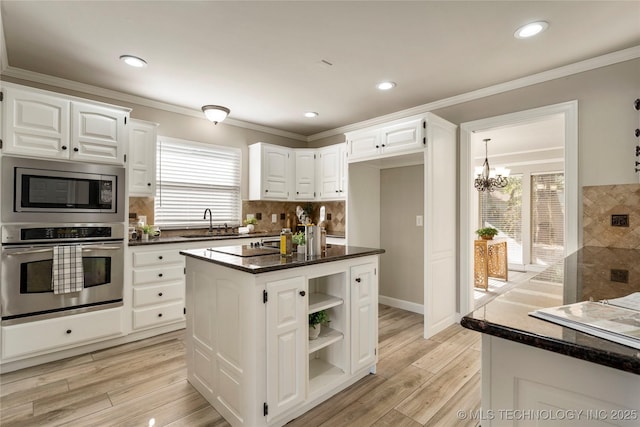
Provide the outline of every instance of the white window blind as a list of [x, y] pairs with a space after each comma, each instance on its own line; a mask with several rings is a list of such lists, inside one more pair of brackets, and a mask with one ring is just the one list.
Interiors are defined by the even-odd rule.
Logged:
[[481, 227], [492, 227], [497, 229], [500, 233], [495, 237], [507, 240], [508, 256], [509, 263], [514, 264], [523, 264], [522, 209], [522, 175], [511, 175], [506, 187], [489, 192], [483, 192], [479, 194], [480, 198], [480, 213]]
[[531, 229], [532, 237], [531, 260], [533, 264], [550, 265], [563, 258], [564, 250], [564, 173], [548, 173], [532, 175], [531, 180], [532, 208]]
[[166, 227], [195, 226], [209, 225], [203, 218], [205, 209], [211, 209], [214, 224], [222, 224], [237, 225], [241, 223], [241, 190], [240, 186], [241, 168], [241, 153], [239, 149], [218, 146], [164, 137], [159, 137], [157, 145], [157, 179], [155, 203], [155, 224]]

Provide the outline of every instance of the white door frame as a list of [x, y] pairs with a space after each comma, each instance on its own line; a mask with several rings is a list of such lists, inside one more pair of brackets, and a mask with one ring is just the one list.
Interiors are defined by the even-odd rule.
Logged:
[[565, 187], [565, 243], [564, 252], [566, 256], [580, 248], [578, 229], [582, 222], [580, 216], [581, 208], [578, 203], [581, 199], [579, 192], [578, 157], [578, 102], [575, 100], [557, 104], [478, 120], [461, 124], [460, 129], [460, 236], [460, 245], [459, 318], [474, 310], [473, 263], [473, 231], [476, 226], [477, 212], [473, 182], [473, 161], [471, 153], [471, 134], [475, 131], [482, 131], [493, 128], [530, 122], [547, 116], [560, 114], [564, 116], [565, 130], [564, 161]]

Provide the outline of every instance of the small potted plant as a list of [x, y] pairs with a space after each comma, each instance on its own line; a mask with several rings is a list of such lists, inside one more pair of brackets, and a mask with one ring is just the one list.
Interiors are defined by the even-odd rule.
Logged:
[[305, 251], [305, 244], [306, 242], [304, 233], [300, 232], [298, 232], [294, 234], [293, 233], [292, 240], [294, 247], [298, 253], [304, 253]]
[[320, 333], [322, 324], [325, 323], [325, 324], [330, 322], [328, 314], [326, 310], [322, 310], [308, 315], [309, 321], [309, 339], [313, 340], [317, 339]]
[[141, 226], [142, 234], [141, 239], [144, 241], [148, 241], [149, 237], [149, 235], [153, 229], [153, 226], [148, 224]]
[[494, 236], [498, 234], [498, 230], [492, 227], [485, 227], [477, 230], [475, 232], [479, 237], [485, 240], [492, 240]]
[[253, 232], [255, 228], [255, 224], [257, 224], [257, 219], [254, 217], [253, 217], [245, 220], [244, 222], [249, 230], [249, 232]]

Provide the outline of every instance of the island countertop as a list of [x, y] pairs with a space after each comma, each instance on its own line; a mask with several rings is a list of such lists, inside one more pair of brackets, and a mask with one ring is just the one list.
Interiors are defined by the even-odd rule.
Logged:
[[464, 327], [487, 334], [636, 374], [640, 374], [640, 352], [636, 349], [529, 316], [529, 312], [539, 309], [591, 300], [597, 301], [621, 297], [640, 290], [640, 250], [597, 247], [584, 247], [530, 280], [520, 284], [464, 317], [461, 322]]
[[[295, 252], [290, 256], [282, 256], [278, 253], [266, 255], [244, 257], [217, 252], [208, 248], [204, 249], [196, 249], [179, 251], [183, 255], [202, 260], [245, 272], [255, 274], [300, 267], [316, 264], [331, 262], [372, 255], [376, 255], [384, 253], [384, 249], [337, 245], [331, 245], [322, 255], [312, 256], [306, 256]], [[221, 248], [212, 248], [218, 250]]]

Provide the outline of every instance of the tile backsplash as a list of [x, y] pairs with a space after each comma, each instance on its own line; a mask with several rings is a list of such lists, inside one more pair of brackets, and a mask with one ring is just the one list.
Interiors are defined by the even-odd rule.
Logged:
[[[286, 202], [264, 201], [252, 201], [244, 200], [242, 204], [242, 218], [245, 219], [247, 214], [260, 214], [260, 218], [255, 227], [257, 231], [269, 231], [278, 232], [286, 226], [288, 218], [291, 228], [295, 228], [297, 220], [295, 212], [298, 205], [304, 207], [308, 204], [312, 212], [311, 216], [314, 222], [317, 223], [321, 206], [325, 206], [325, 210], [327, 217], [325, 222], [327, 233], [333, 235], [344, 235], [346, 219], [344, 201], [311, 202]], [[129, 211], [131, 215], [146, 215], [148, 224], [154, 224], [154, 197], [129, 197]], [[276, 223], [272, 222], [272, 214], [276, 214]], [[207, 226], [203, 221], [203, 227]]]
[[590, 186], [583, 187], [583, 242], [584, 246], [610, 247], [632, 249], [640, 249], [640, 184], [624, 184], [622, 185]]

